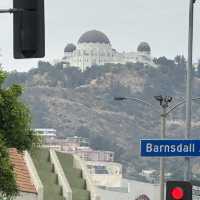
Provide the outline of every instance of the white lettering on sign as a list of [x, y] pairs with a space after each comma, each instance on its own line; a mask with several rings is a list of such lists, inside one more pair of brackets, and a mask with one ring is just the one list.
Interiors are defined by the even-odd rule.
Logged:
[[149, 142], [146, 146], [146, 152], [152, 152], [152, 144], [150, 143]]
[[153, 152], [158, 153], [164, 153], [162, 152], [167, 153], [176, 152], [183, 153], [181, 152], [186, 153], [194, 153], [195, 151], [195, 144], [187, 144], [171, 145], [155, 145], [151, 143], [147, 143], [146, 146], [146, 152], [149, 153]]

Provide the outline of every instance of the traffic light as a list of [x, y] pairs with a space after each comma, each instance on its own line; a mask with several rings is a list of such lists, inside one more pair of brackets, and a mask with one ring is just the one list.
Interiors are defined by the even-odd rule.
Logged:
[[166, 200], [192, 200], [192, 184], [190, 182], [180, 181], [168, 181], [166, 185]]
[[14, 35], [14, 58], [20, 59], [25, 58], [37, 58], [44, 57], [45, 53], [45, 38], [44, 17], [44, 0], [13, 0], [13, 8], [17, 10], [15, 11], [13, 17], [14, 29], [13, 37]]

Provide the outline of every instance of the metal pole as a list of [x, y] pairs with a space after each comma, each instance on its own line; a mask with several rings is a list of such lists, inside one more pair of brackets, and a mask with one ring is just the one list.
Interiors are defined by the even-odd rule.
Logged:
[[11, 13], [11, 9], [0, 9], [0, 13]]
[[25, 10], [23, 9], [13, 8], [11, 9], [0, 9], [0, 13], [10, 13], [10, 14], [18, 12], [22, 12]]
[[[166, 163], [164, 163], [165, 161], [163, 157], [161, 157], [160, 160], [160, 200], [164, 200], [164, 191], [165, 193], [164, 189], [165, 175], [164, 165]], [[161, 122], [161, 139], [164, 139], [166, 134], [166, 107], [164, 106], [162, 106]]]
[[[195, 0], [190, 0], [189, 9], [189, 27], [188, 46], [188, 54], [187, 73], [187, 77], [186, 96], [186, 129], [185, 138], [188, 139], [190, 138], [191, 126], [191, 110], [192, 92], [192, 62], [193, 44], [193, 16], [194, 6]], [[190, 181], [191, 179], [190, 162], [190, 158], [185, 158], [185, 162], [184, 179], [186, 181]]]

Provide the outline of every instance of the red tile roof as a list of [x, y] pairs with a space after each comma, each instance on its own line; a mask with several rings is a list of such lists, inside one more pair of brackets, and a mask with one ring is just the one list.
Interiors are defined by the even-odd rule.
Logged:
[[24, 192], [33, 193], [37, 193], [36, 189], [33, 183], [32, 183], [30, 174], [28, 168], [24, 159], [24, 157], [23, 153], [20, 153], [14, 148], [10, 149], [9, 150], [9, 155], [11, 162], [12, 163], [16, 178], [17, 188], [18, 186], [19, 191]]

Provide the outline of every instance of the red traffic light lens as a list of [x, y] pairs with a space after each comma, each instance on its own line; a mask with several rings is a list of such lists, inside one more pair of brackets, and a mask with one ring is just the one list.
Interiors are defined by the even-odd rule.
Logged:
[[176, 200], [181, 200], [184, 196], [184, 192], [182, 188], [180, 187], [176, 187], [171, 190], [171, 194], [172, 198], [174, 198]]

